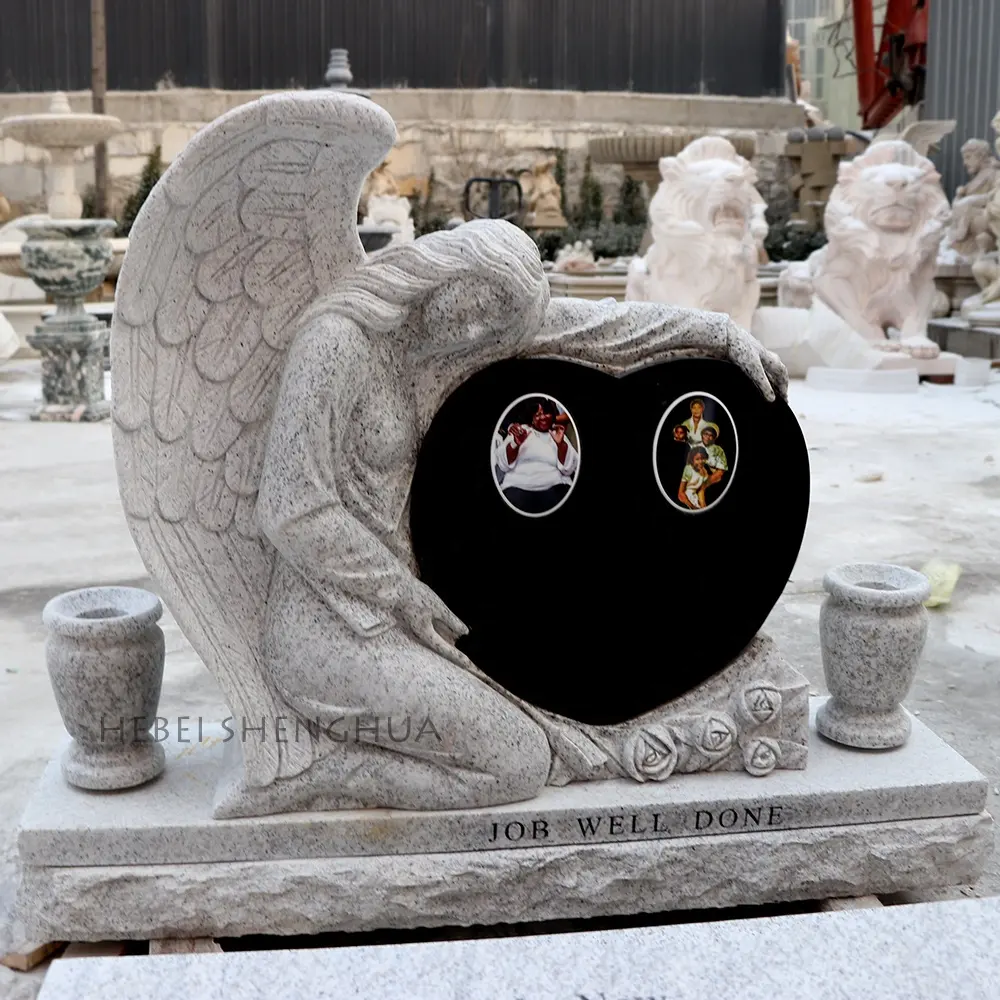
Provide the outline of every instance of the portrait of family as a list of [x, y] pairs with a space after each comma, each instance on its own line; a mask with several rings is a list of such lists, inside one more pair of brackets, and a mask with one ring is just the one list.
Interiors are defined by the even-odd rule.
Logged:
[[535, 394], [517, 399], [507, 409], [497, 424], [492, 449], [492, 464], [494, 480], [502, 496], [510, 507], [527, 516], [541, 516], [551, 513], [566, 501], [575, 483], [580, 461], [580, 449], [577, 428], [569, 413], [553, 397]]
[[654, 461], [657, 480], [662, 494], [676, 507], [693, 513], [706, 510], [719, 500], [727, 490], [735, 467], [736, 449], [736, 432], [729, 414], [722, 402], [707, 394], [689, 394], [671, 405], [660, 422], [654, 445]]

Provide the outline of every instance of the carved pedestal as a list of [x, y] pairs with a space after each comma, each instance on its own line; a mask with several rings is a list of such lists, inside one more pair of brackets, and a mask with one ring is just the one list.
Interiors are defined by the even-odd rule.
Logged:
[[95, 421], [107, 418], [110, 414], [110, 403], [104, 396], [104, 358], [109, 336], [108, 327], [93, 317], [82, 317], [72, 329], [54, 329], [43, 324], [27, 337], [28, 343], [41, 353], [43, 406], [31, 417], [37, 420]]
[[44, 321], [27, 340], [42, 356], [42, 406], [32, 419], [84, 421], [106, 419], [110, 414], [110, 405], [104, 394], [104, 358], [109, 336], [108, 327], [84, 310], [84, 298], [102, 283], [112, 261], [112, 246], [107, 236], [115, 227], [113, 220], [44, 220], [24, 225], [28, 237], [21, 249], [22, 269], [56, 302], [56, 312]]

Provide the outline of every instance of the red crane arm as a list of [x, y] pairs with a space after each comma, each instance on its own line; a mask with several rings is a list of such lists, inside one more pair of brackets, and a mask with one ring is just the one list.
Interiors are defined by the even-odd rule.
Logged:
[[852, 0], [859, 103], [863, 129], [883, 128], [905, 105], [917, 103], [923, 99], [926, 62], [929, 0], [888, 0], [879, 48], [876, 56], [874, 48], [874, 30], [872, 0]]

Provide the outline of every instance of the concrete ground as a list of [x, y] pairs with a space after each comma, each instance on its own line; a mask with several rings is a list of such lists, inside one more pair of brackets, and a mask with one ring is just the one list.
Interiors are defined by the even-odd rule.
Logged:
[[[1000, 380], [981, 391], [925, 384], [916, 395], [823, 394], [797, 381], [789, 396], [809, 444], [813, 481], [810, 520], [798, 562], [784, 594], [765, 627], [820, 693], [824, 691], [817, 633], [823, 574], [830, 566], [847, 561], [884, 560], [920, 568], [933, 557], [962, 564], [963, 573], [950, 604], [932, 612], [930, 637], [908, 707], [989, 777], [991, 810], [996, 816], [1000, 785]], [[15, 828], [26, 798], [64, 732], [44, 666], [41, 608], [52, 595], [81, 586], [116, 583], [150, 585], [125, 525], [116, 490], [109, 424], [40, 424], [27, 421], [38, 383], [38, 362], [13, 362], [0, 369], [0, 901], [0, 915], [13, 890]], [[160, 714], [222, 718], [226, 713], [217, 687], [168, 616], [164, 622], [168, 652]], [[39, 978], [0, 970], [0, 996], [33, 996]], [[966, 894], [1000, 895], [1000, 861], [995, 853], [982, 879]], [[762, 558], [757, 539], [741, 539], [738, 558]], [[0, 952], [5, 937], [0, 916]]]

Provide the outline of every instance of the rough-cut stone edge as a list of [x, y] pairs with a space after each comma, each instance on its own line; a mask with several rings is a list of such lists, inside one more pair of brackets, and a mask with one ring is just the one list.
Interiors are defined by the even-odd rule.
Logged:
[[973, 816], [650, 842], [452, 854], [270, 862], [76, 868], [24, 868], [17, 904], [25, 932], [36, 939], [88, 940], [239, 936], [259, 933], [285, 935], [392, 928], [503, 923], [767, 903], [837, 896], [858, 896], [970, 883], [980, 875], [993, 847], [993, 819], [985, 812]]

